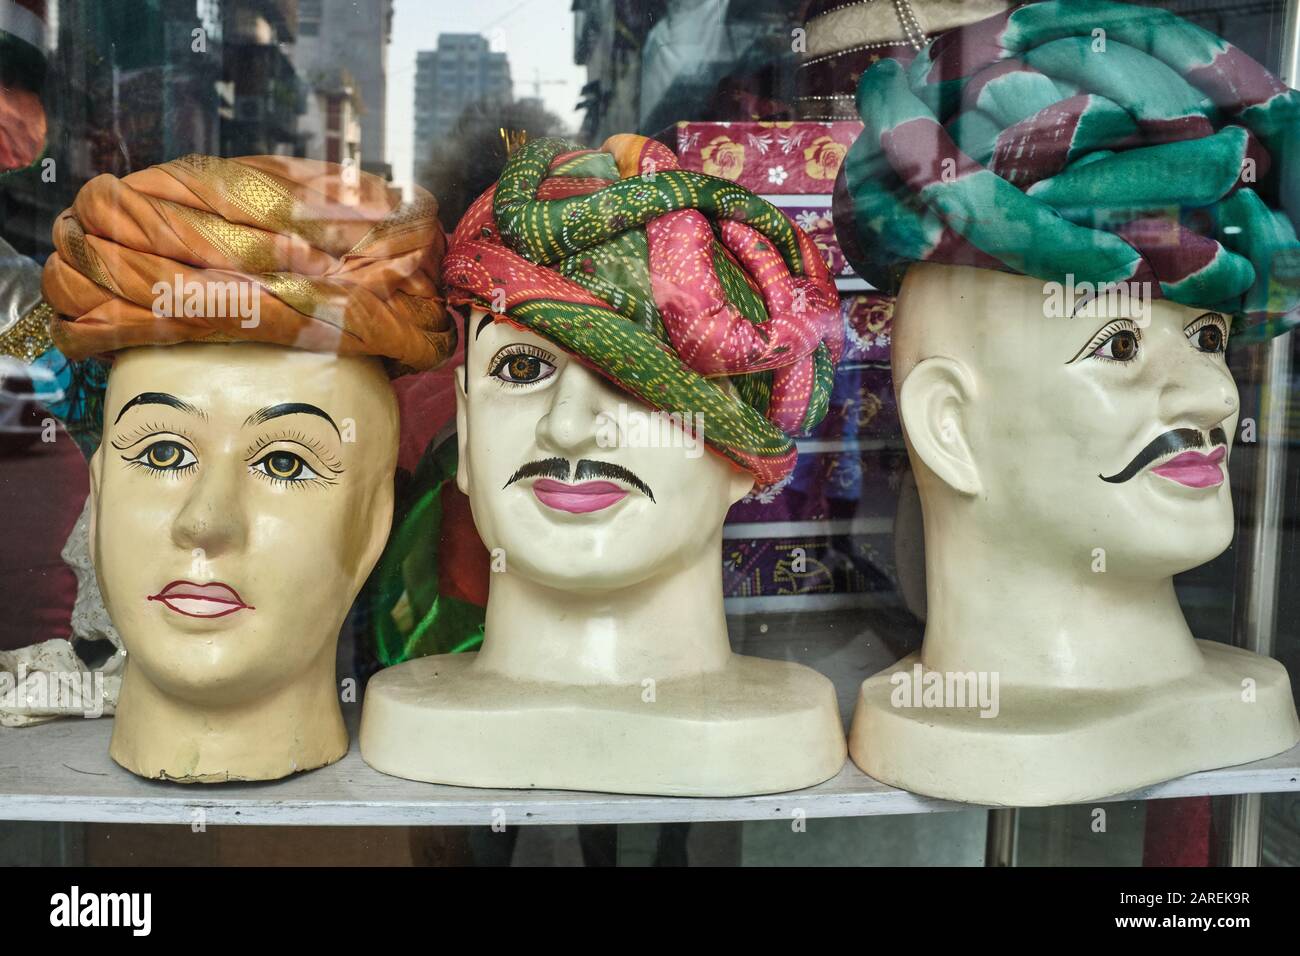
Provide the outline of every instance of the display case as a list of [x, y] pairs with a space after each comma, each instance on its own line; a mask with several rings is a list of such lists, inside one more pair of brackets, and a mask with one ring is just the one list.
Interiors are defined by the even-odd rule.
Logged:
[[[1294, 342], [1300, 125], [1300, 2], [955, 3], [920, 0], [485, 0], [473, 6], [411, 0], [0, 0], [0, 859], [7, 865], [489, 865], [1288, 866], [1300, 863], [1300, 631]], [[1065, 274], [1059, 316], [1042, 303]], [[1146, 292], [1116, 306], [1117, 280]]]

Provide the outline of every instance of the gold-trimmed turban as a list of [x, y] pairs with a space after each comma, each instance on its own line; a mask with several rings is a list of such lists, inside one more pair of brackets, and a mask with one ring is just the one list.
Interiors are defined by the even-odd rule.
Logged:
[[53, 225], [55, 250], [44, 267], [43, 292], [57, 314], [51, 323], [54, 342], [70, 360], [136, 346], [202, 342], [260, 342], [338, 354], [384, 358], [392, 374], [435, 367], [452, 353], [456, 336], [439, 289], [439, 268], [446, 244], [433, 197], [417, 187], [411, 202], [402, 202], [381, 178], [332, 163], [276, 156], [227, 159], [194, 154], [118, 178], [103, 174], [87, 183]]

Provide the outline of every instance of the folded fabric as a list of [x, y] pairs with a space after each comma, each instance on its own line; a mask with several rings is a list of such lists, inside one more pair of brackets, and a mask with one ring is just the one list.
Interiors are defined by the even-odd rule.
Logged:
[[703, 415], [706, 444], [753, 474], [761, 486], [779, 480], [792, 469], [796, 451], [789, 436], [812, 427], [824, 416], [844, 336], [835, 286], [811, 238], [772, 205], [730, 181], [680, 169], [675, 154], [661, 143], [638, 136], [614, 136], [596, 151], [551, 138], [527, 143], [512, 155], [498, 183], [473, 204], [456, 229], [443, 267], [450, 301], [475, 306], [545, 337], [651, 408], [686, 416]]
[[44, 0], [0, 0], [0, 175], [32, 165], [45, 149], [47, 118], [42, 96], [47, 72], [46, 51], [49, 40]]
[[386, 359], [392, 374], [434, 367], [451, 353], [456, 336], [439, 291], [438, 270], [445, 243], [433, 197], [417, 188], [412, 203], [399, 202], [383, 179], [334, 164], [275, 156], [234, 159], [190, 155], [119, 178], [104, 174], [88, 182], [52, 228], [56, 250], [45, 266], [42, 290], [58, 316], [51, 325], [55, 344], [70, 360], [130, 347], [188, 342], [261, 342], [347, 355], [369, 355]]
[[907, 262], [932, 261], [1006, 270], [1058, 282], [1095, 283], [1150, 282], [1151, 295], [1236, 316], [1236, 333], [1249, 341], [1266, 338], [1296, 325], [1300, 291], [1300, 246], [1293, 223], [1300, 204], [1300, 96], [1232, 44], [1166, 11], [1103, 0], [1031, 3], [943, 35], [927, 46], [908, 67], [884, 60], [863, 74], [856, 101], [866, 129], [848, 153], [835, 216], [841, 244], [855, 269], [880, 288], [895, 289]]

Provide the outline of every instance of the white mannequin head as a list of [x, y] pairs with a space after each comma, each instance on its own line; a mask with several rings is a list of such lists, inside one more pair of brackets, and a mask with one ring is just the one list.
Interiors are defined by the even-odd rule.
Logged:
[[[1222, 352], [1201, 350], [1226, 338], [1228, 317], [1158, 299], [1123, 313], [1086, 318], [1089, 308], [1066, 301], [1064, 316], [1050, 314], [1046, 284], [1031, 277], [960, 266], [920, 264], [909, 267], [897, 304], [893, 334], [893, 369], [901, 416], [929, 528], [942, 526], [946, 533], [926, 546], [978, 548], [994, 561], [1014, 555], [1033, 563], [1093, 574], [1097, 549], [1103, 549], [1109, 580], [1162, 579], [1210, 560], [1226, 548], [1233, 534], [1233, 512], [1223, 456], [1236, 426], [1239, 396]], [[1155, 460], [1140, 455], [1154, 441], [1175, 431], [1201, 446], [1191, 453], [1193, 465], [1179, 469], [1189, 450], [1173, 436]]]
[[[506, 322], [493, 321], [477, 308], [466, 325], [467, 364], [457, 372], [459, 458], [458, 487], [470, 497], [476, 528], [490, 552], [500, 548], [510, 572], [557, 590], [594, 592], [624, 589], [690, 565], [719, 533], [728, 508], [752, 488], [753, 477], [702, 445], [703, 435], [679, 436], [683, 441], [646, 448], [617, 426], [634, 413], [649, 415], [651, 410], [545, 339]], [[558, 485], [567, 484], [593, 493], [575, 496]], [[608, 440], [617, 429], [618, 443]]]
[[[1238, 395], [1224, 358], [1226, 317], [1160, 300], [1060, 301], [1061, 286], [993, 270], [923, 263], [909, 267], [897, 304], [892, 340], [895, 387], [924, 515], [927, 609], [922, 650], [864, 681], [852, 724], [850, 750], [857, 764], [879, 780], [929, 795], [978, 803], [1026, 806], [1082, 802], [1197, 770], [1240, 763], [1287, 749], [1300, 735], [1285, 669], [1275, 662], [1226, 644], [1195, 639], [1179, 606], [1172, 575], [1211, 560], [1229, 545], [1234, 527], [1225, 456], [1237, 423]], [[945, 686], [955, 678], [982, 680], [993, 706], [980, 712], [945, 694], [937, 706], [895, 694], [922, 675]]]
[[383, 548], [391, 522], [397, 441], [397, 402], [379, 360], [366, 357], [341, 358], [276, 345], [239, 343], [137, 347], [117, 353], [107, 387], [103, 442], [91, 461], [92, 509], [89, 544], [106, 606], [129, 654], [113, 741], [114, 758], [145, 776], [202, 779], [264, 779], [320, 765], [341, 755], [347, 744], [335, 681], [335, 650], [342, 621]]

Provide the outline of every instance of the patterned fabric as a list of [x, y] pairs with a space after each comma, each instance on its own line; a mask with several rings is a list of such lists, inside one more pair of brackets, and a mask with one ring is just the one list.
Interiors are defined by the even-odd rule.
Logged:
[[[443, 267], [450, 300], [475, 306], [543, 336], [652, 408], [685, 416], [704, 415], [705, 442], [767, 485], [789, 473], [796, 457], [789, 435], [811, 428], [824, 416], [844, 338], [836, 289], [812, 240], [772, 205], [730, 181], [679, 169], [676, 155], [660, 143], [631, 135], [613, 137], [597, 152], [555, 139], [533, 141], [513, 154], [499, 182], [475, 202], [456, 229]], [[729, 376], [735, 391], [714, 379]]]
[[430, 442], [409, 482], [403, 485], [396, 503], [393, 529], [380, 560], [367, 583], [375, 657], [381, 666], [388, 667], [416, 657], [473, 650], [482, 643], [491, 559], [475, 529], [468, 499], [456, 488], [457, 442], [454, 434], [441, 442]]
[[46, 148], [47, 118], [42, 96], [47, 70], [45, 51], [47, 43], [46, 11], [43, 0], [0, 0], [0, 177], [11, 171], [31, 166]]
[[412, 204], [396, 202], [383, 179], [328, 163], [272, 156], [229, 159], [191, 155], [120, 178], [101, 174], [81, 188], [72, 207], [58, 216], [52, 232], [56, 251], [46, 263], [42, 290], [59, 316], [51, 323], [54, 342], [72, 360], [134, 346], [190, 342], [254, 341], [346, 355], [370, 355], [386, 359], [393, 374], [434, 367], [451, 353], [456, 336], [438, 289], [438, 267], [445, 243], [433, 197], [418, 188]]
[[880, 288], [894, 289], [906, 262], [932, 261], [1006, 270], [1058, 282], [1151, 282], [1151, 295], [1236, 316], [1237, 334], [1261, 340], [1294, 326], [1300, 297], [1300, 248], [1293, 221], [1300, 204], [1300, 97], [1233, 45], [1165, 11], [1100, 0], [1032, 3], [944, 35], [927, 46], [909, 67], [885, 60], [862, 76], [857, 104], [867, 129], [849, 152], [836, 218], [841, 242], [857, 270]]

